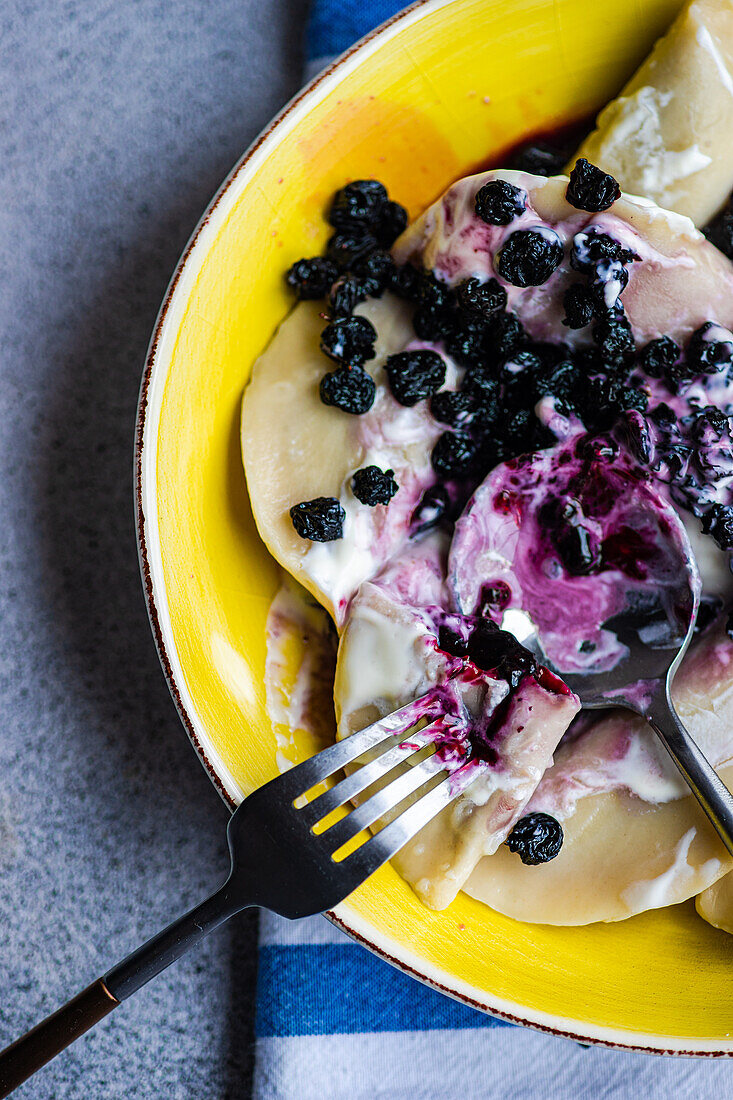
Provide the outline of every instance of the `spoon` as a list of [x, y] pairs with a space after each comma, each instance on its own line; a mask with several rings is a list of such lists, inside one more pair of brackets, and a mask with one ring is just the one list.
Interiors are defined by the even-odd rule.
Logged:
[[621, 707], [645, 718], [655, 731], [731, 855], [733, 851], [733, 797], [677, 714], [671, 696], [672, 682], [693, 635], [702, 587], [699, 571], [686, 530], [678, 514], [630, 458], [611, 441], [590, 440], [582, 451], [576, 441], [498, 466], [476, 492], [456, 526], [448, 571], [462, 612], [488, 614], [565, 682], [586, 709]]

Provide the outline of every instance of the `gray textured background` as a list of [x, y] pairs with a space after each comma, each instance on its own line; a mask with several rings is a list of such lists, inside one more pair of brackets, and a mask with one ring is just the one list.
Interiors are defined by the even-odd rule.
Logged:
[[[137, 568], [131, 497], [131, 447], [139, 378], [156, 312], [178, 255], [213, 192], [247, 144], [299, 84], [305, 0], [4, 0], [0, 7], [0, 837], [0, 1046], [12, 1038], [217, 884], [225, 865], [225, 811], [188, 744], [162, 679], [146, 619]], [[16, 1093], [19, 1098], [216, 1100], [249, 1096], [255, 933], [253, 921], [245, 919], [222, 931], [133, 999]]]

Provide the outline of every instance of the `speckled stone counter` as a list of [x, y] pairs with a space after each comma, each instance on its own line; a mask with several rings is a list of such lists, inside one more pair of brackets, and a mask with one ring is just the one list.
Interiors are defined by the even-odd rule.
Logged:
[[[137, 390], [149, 335], [173, 265], [210, 196], [253, 137], [299, 84], [301, 35], [307, 0], [82, 0], [5, 0], [0, 15], [0, 408], [0, 976], [0, 1046], [6, 1043], [215, 886], [225, 868], [225, 810], [187, 742], [162, 678], [149, 631], [139, 582], [132, 513], [131, 454]], [[256, 960], [255, 921], [245, 918], [215, 934], [17, 1092], [19, 1100], [133, 1100], [233, 1098], [249, 1096], [252, 1002]]]

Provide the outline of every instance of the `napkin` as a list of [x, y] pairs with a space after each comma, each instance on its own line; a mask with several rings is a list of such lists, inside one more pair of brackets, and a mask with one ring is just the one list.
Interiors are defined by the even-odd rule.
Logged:
[[[255, 1029], [254, 1100], [570, 1100], [633, 1100], [668, 1100], [679, 1097], [713, 1100], [733, 1093], [733, 1063], [662, 1058], [583, 1046], [573, 1041], [509, 1024], [479, 1012], [424, 985], [368, 952], [321, 916], [291, 922], [270, 913], [261, 914]], [[400, 0], [313, 0], [307, 34], [307, 76], [320, 71], [331, 59], [405, 6]]]

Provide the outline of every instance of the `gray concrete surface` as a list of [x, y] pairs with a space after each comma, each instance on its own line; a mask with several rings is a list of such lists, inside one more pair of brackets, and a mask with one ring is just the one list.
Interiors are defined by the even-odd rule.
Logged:
[[[216, 884], [225, 864], [224, 827], [227, 815], [184, 736], [163, 681], [149, 632], [138, 578], [131, 499], [132, 431], [139, 379], [150, 330], [174, 264], [209, 197], [249, 142], [299, 84], [304, 0], [7, 0], [0, 7], [0, 651], [0, 1046], [10, 1040]], [[245, 919], [215, 935], [19, 1090], [19, 1100], [60, 1100], [233, 1098], [249, 1096], [252, 997], [256, 960], [255, 923]]]

